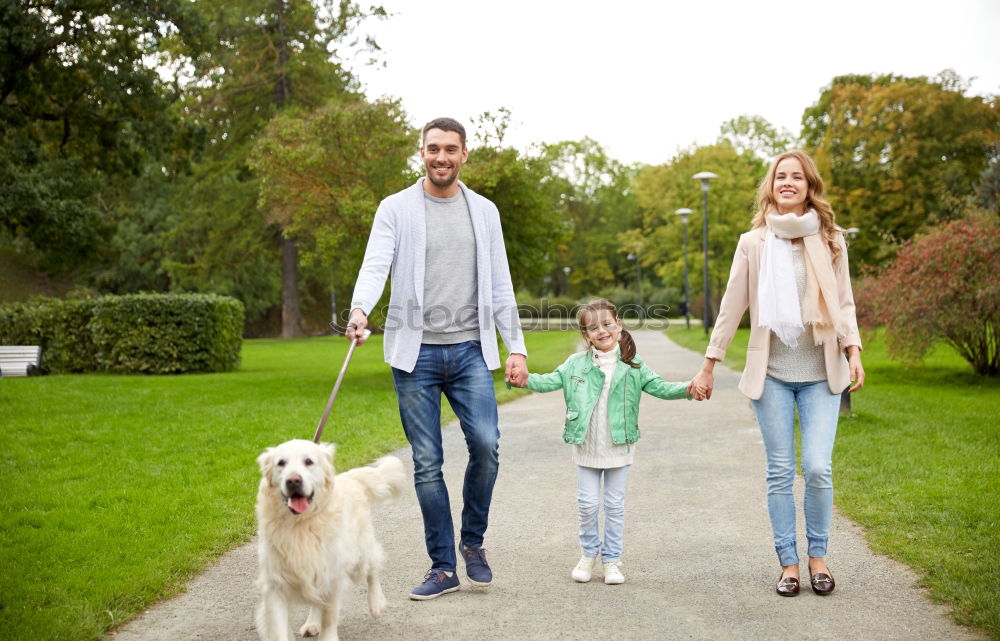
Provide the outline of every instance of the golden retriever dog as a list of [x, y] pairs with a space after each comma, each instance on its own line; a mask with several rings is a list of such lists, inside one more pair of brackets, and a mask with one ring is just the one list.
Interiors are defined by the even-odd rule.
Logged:
[[366, 578], [369, 612], [376, 619], [383, 613], [386, 603], [379, 576], [384, 554], [372, 528], [372, 504], [400, 495], [407, 479], [402, 461], [394, 457], [385, 457], [372, 466], [355, 469], [336, 475], [333, 466], [334, 445], [302, 440], [292, 440], [267, 450], [257, 458], [262, 476], [256, 500], [256, 513], [258, 522], [259, 588], [263, 597], [255, 615], [258, 633], [263, 641], [288, 641], [293, 638], [289, 620], [289, 606], [296, 602], [310, 607], [308, 618], [299, 631], [303, 637], [320, 636], [323, 641], [336, 641], [341, 594], [351, 583]]

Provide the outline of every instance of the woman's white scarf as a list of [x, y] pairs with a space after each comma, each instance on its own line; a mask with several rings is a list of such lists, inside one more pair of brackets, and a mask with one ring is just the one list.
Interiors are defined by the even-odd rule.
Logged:
[[[830, 253], [822, 236], [819, 218], [813, 209], [802, 215], [769, 213], [765, 218], [767, 227], [758, 279], [758, 325], [774, 332], [785, 345], [796, 348], [805, 324], [812, 325], [815, 345], [837, 340], [838, 336], [846, 336], [847, 331], [840, 308], [838, 291]], [[792, 254], [792, 239], [803, 239], [807, 279], [803, 300], [799, 300]]]

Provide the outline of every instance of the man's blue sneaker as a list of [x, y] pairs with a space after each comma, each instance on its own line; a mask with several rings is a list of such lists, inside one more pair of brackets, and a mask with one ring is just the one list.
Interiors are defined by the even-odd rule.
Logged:
[[460, 553], [465, 561], [467, 576], [470, 583], [476, 586], [487, 586], [491, 584], [493, 579], [492, 571], [486, 559], [486, 551], [479, 545], [465, 546], [464, 543], [459, 546]]
[[424, 578], [424, 582], [411, 591], [410, 596], [411, 600], [428, 600], [436, 598], [441, 595], [459, 590], [460, 586], [457, 573], [452, 572], [450, 577], [444, 570], [432, 569], [427, 572]]

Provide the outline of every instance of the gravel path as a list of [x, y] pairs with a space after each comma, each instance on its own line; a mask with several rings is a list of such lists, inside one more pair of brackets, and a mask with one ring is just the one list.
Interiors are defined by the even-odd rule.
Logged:
[[[929, 640], [984, 638], [953, 623], [943, 606], [933, 604], [923, 591], [912, 586], [918, 577], [901, 564], [870, 552], [857, 525], [834, 513], [828, 562], [838, 582], [835, 594], [822, 599], [806, 588], [797, 598], [779, 598], [772, 589], [780, 571], [773, 551], [765, 497], [762, 444], [749, 404], [736, 388], [738, 374], [717, 366], [714, 399], [703, 403], [644, 398], [641, 417], [642, 437], [630, 477], [626, 503], [624, 586], [605, 586], [598, 575], [590, 584], [577, 584], [568, 576], [580, 553], [576, 539], [575, 470], [561, 436], [562, 394], [536, 394], [501, 406], [501, 464], [485, 546], [496, 577], [493, 586], [482, 590], [465, 583], [460, 591], [425, 603], [406, 598], [429, 565], [424, 549], [419, 509], [411, 486], [399, 502], [377, 508], [376, 527], [388, 557], [383, 583], [389, 602], [385, 616], [375, 622], [367, 615], [362, 586], [345, 598], [339, 635], [344, 640], [456, 638], [509, 640], [596, 638], [714, 640], [830, 639]], [[256, 551], [252, 543], [234, 549], [190, 584], [186, 593], [156, 606], [119, 629], [112, 638], [118, 641], [256, 641], [254, 627]], [[656, 331], [635, 332], [640, 355], [667, 380], [686, 380], [696, 372], [701, 357], [675, 345]], [[460, 429], [455, 424], [445, 427], [446, 477], [459, 523], [461, 481], [466, 458]], [[394, 453], [410, 465], [409, 449]], [[292, 620], [297, 629], [306, 613], [299, 611]], [[800, 548], [804, 547], [804, 526], [800, 522]], [[801, 499], [800, 477], [795, 485]]]

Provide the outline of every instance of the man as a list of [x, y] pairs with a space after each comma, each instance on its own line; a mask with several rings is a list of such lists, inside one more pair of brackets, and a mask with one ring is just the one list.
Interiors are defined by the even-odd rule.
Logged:
[[459, 589], [453, 527], [448, 492], [442, 476], [443, 452], [440, 422], [441, 393], [445, 395], [458, 417], [468, 446], [469, 459], [464, 480], [460, 549], [469, 582], [482, 587], [492, 583], [492, 573], [482, 547], [498, 465], [498, 417], [491, 370], [501, 366], [495, 333], [498, 329], [511, 354], [506, 363], [505, 379], [515, 384], [526, 383], [525, 349], [496, 205], [461, 184], [457, 177], [468, 156], [464, 126], [451, 118], [439, 118], [424, 126], [420, 152], [427, 174], [414, 185], [383, 200], [378, 208], [356, 285], [346, 337], [363, 343], [368, 314], [381, 296], [387, 274], [392, 271], [389, 312], [386, 319], [384, 346], [385, 360], [391, 365], [403, 428], [413, 452], [414, 481], [424, 523], [426, 545], [432, 567], [410, 595], [415, 600], [428, 600]]

